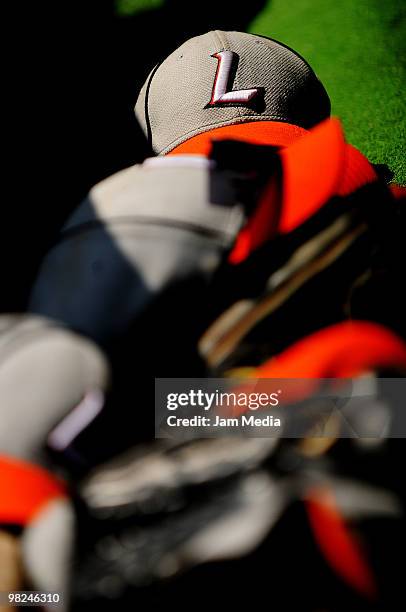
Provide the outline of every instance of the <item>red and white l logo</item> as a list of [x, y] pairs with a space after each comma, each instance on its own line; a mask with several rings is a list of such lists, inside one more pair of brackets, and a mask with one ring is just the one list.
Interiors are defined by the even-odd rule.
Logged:
[[226, 91], [230, 85], [230, 79], [232, 71], [238, 64], [239, 59], [237, 54], [229, 50], [225, 50], [211, 55], [218, 60], [217, 69], [214, 82], [211, 99], [208, 106], [228, 105], [239, 104], [248, 104], [256, 97], [260, 90], [259, 88]]

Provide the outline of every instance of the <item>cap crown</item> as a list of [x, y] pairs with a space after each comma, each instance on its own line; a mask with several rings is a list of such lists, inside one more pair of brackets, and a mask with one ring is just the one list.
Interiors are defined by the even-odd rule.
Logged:
[[326, 91], [306, 61], [295, 52], [277, 41], [248, 33], [213, 31], [188, 40], [170, 55], [150, 73], [137, 101], [135, 113], [155, 152], [164, 154], [191, 137], [214, 128], [249, 121], [281, 121], [308, 128], [330, 115], [330, 103]]

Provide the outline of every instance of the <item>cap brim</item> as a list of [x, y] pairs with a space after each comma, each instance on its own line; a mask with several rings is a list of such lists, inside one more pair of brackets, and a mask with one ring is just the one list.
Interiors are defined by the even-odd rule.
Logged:
[[278, 147], [285, 147], [290, 145], [300, 138], [308, 133], [308, 131], [298, 126], [283, 122], [271, 121], [255, 121], [229, 125], [209, 130], [192, 137], [182, 143], [167, 153], [167, 155], [188, 154], [209, 155], [211, 148], [211, 144], [213, 140], [227, 140], [234, 139], [255, 144], [266, 145]]

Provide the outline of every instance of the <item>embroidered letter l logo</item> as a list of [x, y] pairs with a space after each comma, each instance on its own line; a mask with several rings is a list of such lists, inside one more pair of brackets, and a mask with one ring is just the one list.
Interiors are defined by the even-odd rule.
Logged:
[[224, 50], [213, 55], [218, 61], [217, 69], [214, 82], [211, 99], [208, 106], [235, 104], [248, 104], [258, 95], [259, 88], [226, 91], [230, 84], [230, 78], [233, 67], [238, 60], [238, 55], [232, 51]]

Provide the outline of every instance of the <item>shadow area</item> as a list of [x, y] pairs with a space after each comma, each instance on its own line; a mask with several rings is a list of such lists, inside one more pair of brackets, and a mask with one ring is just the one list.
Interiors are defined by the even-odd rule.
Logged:
[[245, 30], [266, 0], [254, 0], [244, 5], [212, 4], [182, 0], [169, 0], [160, 8], [142, 11], [130, 17], [120, 17], [112, 0], [79, 0], [62, 3], [19, 3], [6, 9], [6, 25], [12, 35], [13, 45], [9, 54], [12, 61], [10, 72], [10, 105], [4, 116], [12, 129], [4, 147], [9, 164], [8, 178], [13, 198], [3, 203], [2, 211], [8, 216], [1, 229], [2, 288], [0, 306], [1, 311], [24, 309], [28, 293], [40, 261], [63, 222], [95, 183], [120, 169], [140, 161], [150, 154], [145, 139], [134, 117], [133, 109], [139, 90], [152, 67], [186, 39], [211, 29]]

